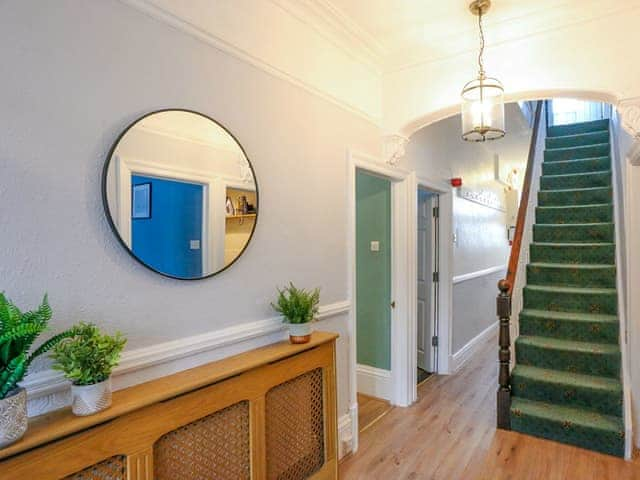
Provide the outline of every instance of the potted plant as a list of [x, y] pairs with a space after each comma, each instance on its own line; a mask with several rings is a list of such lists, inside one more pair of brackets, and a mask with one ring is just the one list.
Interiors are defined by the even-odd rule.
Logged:
[[52, 314], [46, 294], [38, 310], [23, 313], [0, 292], [0, 448], [7, 446], [21, 438], [27, 429], [27, 397], [25, 389], [18, 385], [25, 375], [34, 359], [48, 351], [64, 338], [74, 334], [73, 330], [69, 330], [53, 337], [29, 354], [30, 349], [38, 336], [46, 330]]
[[76, 328], [76, 334], [56, 344], [51, 355], [54, 361], [53, 368], [63, 372], [66, 378], [72, 381], [72, 410], [75, 415], [82, 416], [92, 415], [109, 407], [112, 401], [111, 378], [112, 370], [117, 366], [126, 340], [119, 331], [113, 337], [102, 333], [97, 326], [81, 322]]
[[311, 335], [311, 324], [316, 318], [318, 312], [319, 298], [320, 292], [318, 288], [312, 291], [296, 288], [291, 282], [288, 287], [283, 288], [282, 290], [278, 289], [278, 298], [276, 304], [271, 304], [275, 311], [282, 315], [284, 323], [288, 324], [290, 342], [293, 344], [300, 344], [309, 342]]

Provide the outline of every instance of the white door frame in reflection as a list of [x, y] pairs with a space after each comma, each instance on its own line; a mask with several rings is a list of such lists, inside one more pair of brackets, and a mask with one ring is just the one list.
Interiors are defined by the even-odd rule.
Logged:
[[225, 207], [227, 187], [247, 189], [251, 186], [241, 178], [213, 175], [208, 172], [167, 166], [162, 166], [120, 155], [116, 155], [114, 159], [116, 189], [115, 194], [115, 210], [114, 221], [123, 242], [132, 251], [131, 194], [131, 175], [141, 175], [176, 180], [203, 185], [203, 218], [201, 247], [202, 251], [203, 272], [208, 274], [224, 268], [225, 228], [226, 214]]

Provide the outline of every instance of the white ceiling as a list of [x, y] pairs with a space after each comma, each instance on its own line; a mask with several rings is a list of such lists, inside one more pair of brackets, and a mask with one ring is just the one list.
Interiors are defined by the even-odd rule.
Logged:
[[[468, 0], [316, 0], [322, 2], [331, 2], [332, 6], [368, 34], [371, 43], [383, 60], [383, 71], [396, 70], [413, 64], [447, 57], [478, 48], [477, 18], [468, 11]], [[639, 6], [639, 0], [494, 0], [491, 9], [484, 19], [486, 38], [489, 46], [581, 23]]]

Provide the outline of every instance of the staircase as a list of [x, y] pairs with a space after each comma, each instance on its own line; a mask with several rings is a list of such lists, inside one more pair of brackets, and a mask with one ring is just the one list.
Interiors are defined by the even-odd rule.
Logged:
[[516, 364], [511, 377], [511, 428], [516, 431], [618, 456], [624, 456], [623, 394], [621, 380], [621, 357], [618, 322], [611, 166], [608, 120], [550, 127], [548, 132], [530, 256], [523, 296], [523, 309], [519, 316], [520, 334], [516, 341]]

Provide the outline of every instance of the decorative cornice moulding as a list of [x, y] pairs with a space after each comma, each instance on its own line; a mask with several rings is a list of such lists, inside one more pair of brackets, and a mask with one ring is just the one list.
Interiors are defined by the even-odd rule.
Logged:
[[[239, 325], [124, 352], [119, 365], [113, 372], [115, 390], [137, 384], [233, 355], [271, 343], [285, 339], [285, 327], [280, 316]], [[27, 390], [28, 413], [31, 418], [69, 405], [71, 400], [70, 384], [61, 373], [48, 369], [27, 376], [21, 384]], [[341, 301], [319, 307], [318, 321], [349, 313], [350, 301]]]
[[640, 165], [640, 97], [637, 97], [620, 101], [617, 106], [621, 121], [621, 125], [626, 132], [633, 137], [635, 141], [627, 154], [628, 159], [632, 165], [636, 166]]
[[630, 99], [626, 99], [619, 102], [617, 108], [620, 114], [623, 128], [631, 135], [637, 139], [640, 139], [640, 97]]
[[[485, 25], [493, 31], [493, 40], [485, 45], [488, 50], [502, 47], [506, 45], [546, 36], [569, 29], [599, 21], [604, 21], [611, 17], [631, 14], [639, 9], [639, 5], [621, 6], [613, 2], [605, 2], [586, 8], [578, 2], [574, 4], [556, 8], [551, 8], [543, 5], [536, 9], [516, 16], [491, 20]], [[477, 49], [477, 38], [474, 34], [474, 25], [460, 31], [450, 32], [431, 38], [427, 45], [417, 44], [404, 44], [391, 50], [387, 49], [383, 71], [385, 75], [394, 74], [438, 62], [443, 62], [455, 58], [475, 53]], [[561, 8], [565, 10], [564, 20], [560, 12]]]
[[295, 16], [318, 32], [325, 38], [360, 62], [367, 64], [378, 74], [382, 74], [382, 66], [385, 53], [384, 47], [370, 34], [328, 0], [269, 0], [279, 6], [290, 14]]
[[384, 157], [386, 162], [391, 165], [396, 165], [406, 152], [405, 148], [409, 140], [406, 136], [397, 133], [395, 134], [390, 134], [383, 137], [383, 141]]
[[[120, 0], [120, 2], [150, 17], [197, 39], [217, 49], [264, 71], [273, 76], [286, 81], [339, 107], [366, 120], [379, 128], [382, 122], [381, 114], [375, 107], [367, 108], [355, 102], [350, 102], [344, 95], [316, 86], [288, 69], [284, 68], [256, 55], [252, 52], [231, 42], [212, 31], [205, 29], [158, 5], [152, 0]], [[356, 62], [370, 71], [372, 78], [382, 78], [378, 67], [364, 56], [353, 49], [347, 49], [344, 42], [332, 42], [326, 35], [322, 37]], [[294, 15], [290, 9], [282, 7], [286, 4], [290, 4], [290, 0], [272, 0], [274, 5], [299, 22], [304, 21], [298, 16]], [[241, 8], [240, 4], [231, 2], [225, 5], [231, 8]], [[381, 98], [372, 99], [374, 104], [381, 104]]]

